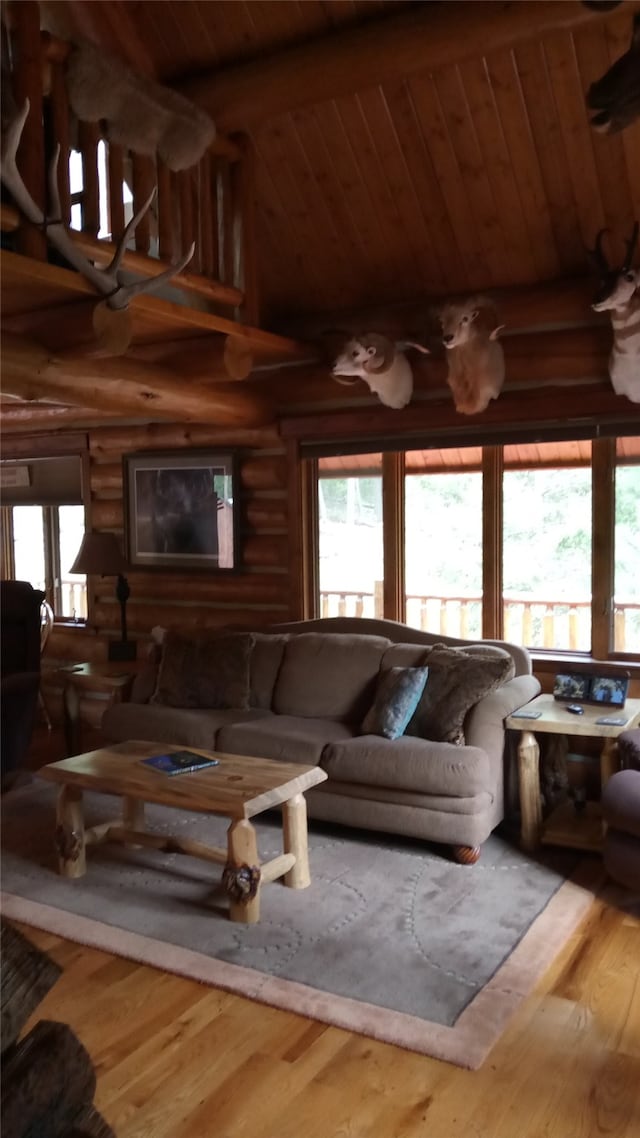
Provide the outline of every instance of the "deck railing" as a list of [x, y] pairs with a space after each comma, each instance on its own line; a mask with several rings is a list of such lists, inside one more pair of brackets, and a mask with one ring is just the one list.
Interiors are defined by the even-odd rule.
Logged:
[[[591, 645], [591, 603], [587, 601], [572, 602], [511, 596], [504, 598], [504, 639], [533, 648], [558, 649], [588, 652]], [[482, 636], [482, 598], [465, 596], [436, 596], [409, 594], [406, 598], [406, 623], [413, 627], [464, 639]], [[377, 581], [374, 592], [354, 590], [323, 590], [320, 595], [321, 616], [325, 617], [338, 616], [383, 617], [382, 583]], [[637, 651], [640, 646], [640, 603], [616, 603], [614, 613], [615, 651]]]

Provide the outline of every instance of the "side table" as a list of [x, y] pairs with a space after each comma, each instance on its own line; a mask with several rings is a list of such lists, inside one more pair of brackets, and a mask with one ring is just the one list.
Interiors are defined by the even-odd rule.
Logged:
[[[567, 711], [567, 704], [556, 700], [548, 693], [535, 698], [521, 710], [542, 712], [537, 719], [519, 718], [515, 713], [505, 719], [506, 728], [520, 732], [518, 750], [519, 792], [521, 816], [521, 844], [525, 850], [534, 850], [540, 842], [590, 850], [601, 851], [603, 842], [603, 828], [599, 803], [587, 803], [584, 811], [576, 812], [571, 802], [562, 803], [543, 824], [539, 774], [540, 751], [536, 735], [541, 733], [591, 737], [603, 739], [600, 761], [601, 787], [618, 768], [617, 736], [640, 723], [640, 699], [627, 699], [623, 709], [585, 704], [583, 715], [575, 715]], [[625, 723], [618, 725], [597, 724], [598, 719], [614, 716], [626, 717]]]
[[88, 692], [97, 693], [107, 697], [104, 701], [104, 710], [113, 703], [124, 701], [128, 698], [136, 674], [139, 668], [138, 663], [82, 663], [60, 668], [59, 672], [63, 678], [63, 698], [65, 741], [69, 756], [81, 753], [81, 723], [80, 704], [82, 694]]

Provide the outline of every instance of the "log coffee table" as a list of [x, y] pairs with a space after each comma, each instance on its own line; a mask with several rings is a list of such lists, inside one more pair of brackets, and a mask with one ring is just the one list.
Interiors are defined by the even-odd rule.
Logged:
[[[223, 884], [230, 897], [230, 920], [253, 924], [260, 919], [260, 885], [283, 877], [286, 886], [300, 890], [310, 884], [307, 841], [307, 816], [304, 792], [328, 778], [320, 767], [187, 748], [200, 756], [219, 759], [219, 765], [171, 777], [142, 763], [140, 759], [181, 749], [185, 746], [132, 741], [113, 745], [50, 764], [37, 771], [38, 777], [61, 784], [58, 796], [55, 840], [60, 875], [75, 879], [86, 872], [85, 849], [89, 845], [113, 840], [134, 847], [146, 846], [173, 853], [183, 853], [224, 865]], [[201, 813], [219, 814], [230, 818], [226, 850], [187, 839], [166, 836], [146, 831], [144, 823], [144, 802], [154, 803]], [[263, 865], [259, 862], [256, 833], [250, 818], [276, 806], [282, 806], [283, 830], [283, 853]], [[123, 818], [85, 829], [83, 815], [83, 790], [116, 795], [123, 798]]]

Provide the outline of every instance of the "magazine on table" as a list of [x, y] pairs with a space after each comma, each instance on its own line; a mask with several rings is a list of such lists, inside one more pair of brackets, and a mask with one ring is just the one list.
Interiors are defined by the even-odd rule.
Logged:
[[209, 758], [187, 750], [177, 750], [162, 754], [150, 756], [142, 759], [142, 763], [169, 775], [177, 775], [191, 772], [219, 765], [219, 759]]

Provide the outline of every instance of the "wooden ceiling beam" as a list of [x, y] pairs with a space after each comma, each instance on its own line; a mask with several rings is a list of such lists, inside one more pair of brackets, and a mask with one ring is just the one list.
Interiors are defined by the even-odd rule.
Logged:
[[[545, 283], [484, 290], [495, 302], [501, 322], [505, 324], [507, 333], [517, 333], [550, 327], [603, 326], [609, 323], [606, 317], [593, 311], [591, 307], [595, 284], [592, 278], [586, 276], [561, 279]], [[416, 338], [430, 330], [437, 332], [436, 310], [442, 303], [460, 300], [472, 293], [425, 296], [419, 300], [390, 305], [372, 305], [350, 310], [333, 310], [294, 317], [277, 322], [283, 334], [313, 340], [321, 339], [327, 333], [333, 334], [340, 329], [349, 333], [375, 331], [393, 338]]]
[[179, 377], [166, 369], [124, 357], [113, 359], [90, 359], [53, 355], [35, 341], [9, 333], [3, 335], [3, 391], [30, 401], [53, 401], [115, 413], [125, 417], [134, 416], [188, 422], [201, 422], [232, 426], [253, 426], [272, 422], [273, 410], [266, 397], [245, 385], [229, 384], [208, 384]]
[[[492, 0], [462, 0], [454, 5], [447, 3], [412, 5], [409, 10], [317, 38], [243, 64], [187, 78], [174, 86], [209, 112], [222, 132], [240, 130], [293, 110], [407, 78], [440, 67], [451, 66], [478, 55], [511, 49], [520, 43], [561, 29], [572, 29], [605, 18], [610, 14], [589, 9], [578, 0], [522, 0], [516, 3], [497, 3]], [[631, 11], [640, 6], [636, 0], [629, 0], [626, 6]]]

